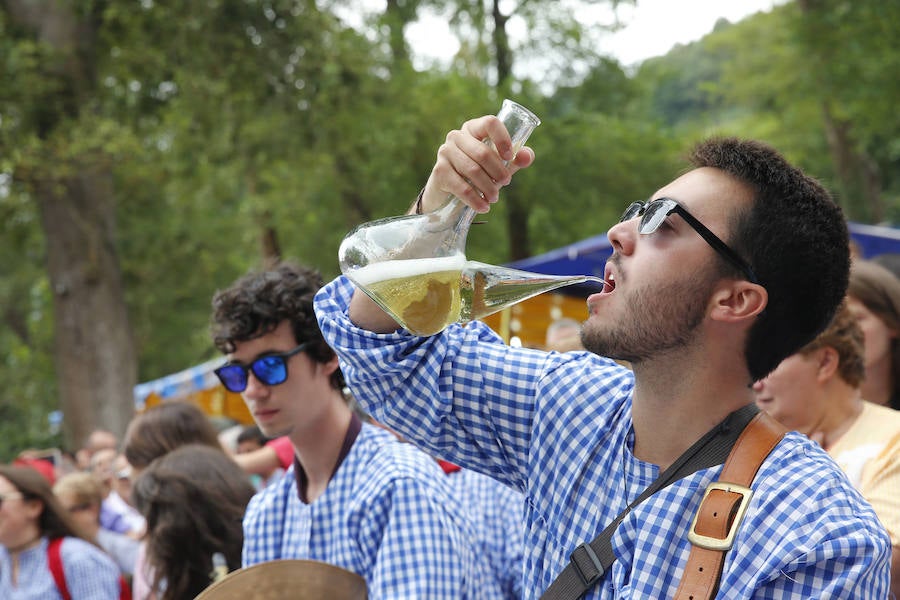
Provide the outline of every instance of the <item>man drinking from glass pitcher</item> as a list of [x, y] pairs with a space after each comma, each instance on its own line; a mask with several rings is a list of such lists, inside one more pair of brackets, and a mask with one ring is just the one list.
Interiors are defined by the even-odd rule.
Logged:
[[[508, 346], [484, 324], [454, 325], [431, 337], [411, 336], [345, 278], [338, 278], [317, 294], [316, 309], [323, 335], [338, 354], [348, 383], [366, 410], [433, 454], [504, 481], [526, 494], [525, 597], [576, 597], [581, 592], [592, 598], [758, 598], [887, 597], [891, 543], [873, 512], [821, 449], [799, 434], [778, 432], [744, 488], [722, 486], [722, 462], [670, 478], [642, 502], [624, 510], [661, 476], [691, 460], [695, 443], [727, 434], [748, 413], [756, 421], [752, 384], [824, 329], [846, 291], [849, 264], [848, 233], [842, 213], [823, 187], [761, 142], [714, 138], [698, 145], [690, 156], [693, 169], [657, 190], [646, 201], [632, 203], [607, 234], [614, 250], [605, 267], [603, 292], [590, 296], [582, 340], [588, 352], [558, 354]], [[485, 213], [516, 170], [531, 165], [535, 154], [526, 147], [512, 160], [509, 136], [497, 118], [485, 115], [448, 134], [421, 198], [423, 210], [435, 210], [450, 193]], [[727, 511], [705, 512], [704, 492], [736, 498]], [[588, 544], [612, 522], [608, 562]], [[721, 537], [700, 528], [707, 518], [725, 520]], [[564, 588], [574, 581], [572, 596], [559, 595], [561, 572]], [[720, 566], [705, 567], [711, 553]], [[632, 372], [612, 360], [629, 361]], [[481, 142], [489, 137], [497, 153]]]

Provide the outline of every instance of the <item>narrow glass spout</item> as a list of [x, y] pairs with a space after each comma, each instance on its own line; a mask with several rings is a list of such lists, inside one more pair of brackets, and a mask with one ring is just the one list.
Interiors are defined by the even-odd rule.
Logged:
[[569, 285], [584, 283], [594, 283], [600, 290], [604, 284], [604, 279], [588, 275], [570, 276], [559, 276], [539, 274], [500, 266], [491, 265], [474, 261], [467, 261], [461, 280], [461, 305], [459, 321], [463, 322], [480, 319], [512, 305], [545, 292]]
[[462, 254], [451, 257], [392, 261], [373, 264], [355, 272], [353, 280], [404, 328], [416, 335], [434, 335], [454, 322], [466, 322], [479, 319], [539, 294], [568, 285], [591, 282], [602, 285], [604, 280], [591, 276], [557, 276], [540, 274], [468, 260]]

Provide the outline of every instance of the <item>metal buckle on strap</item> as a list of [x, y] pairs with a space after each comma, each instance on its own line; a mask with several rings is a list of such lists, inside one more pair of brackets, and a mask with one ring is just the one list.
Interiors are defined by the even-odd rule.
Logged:
[[[702, 548], [718, 551], [729, 551], [733, 545], [735, 537], [746, 511], [753, 493], [750, 488], [735, 484], [723, 482], [712, 482], [707, 487], [703, 498], [694, 518], [687, 537], [691, 543]], [[696, 530], [703, 506], [711, 492], [716, 490], [741, 495], [741, 499], [735, 513], [727, 534], [725, 538], [719, 538], [698, 534]]]
[[[584, 542], [575, 548], [570, 555], [570, 561], [584, 586], [589, 587], [593, 586], [603, 575], [605, 570], [600, 560], [592, 548], [588, 543]], [[579, 550], [583, 550], [596, 570], [596, 573], [589, 577], [582, 571], [581, 567], [575, 557], [575, 555]]]

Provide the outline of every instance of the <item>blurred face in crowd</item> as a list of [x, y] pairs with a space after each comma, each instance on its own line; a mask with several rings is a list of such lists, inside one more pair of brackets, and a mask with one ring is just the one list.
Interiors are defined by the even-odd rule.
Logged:
[[856, 317], [865, 337], [865, 364], [867, 368], [879, 364], [891, 361], [891, 347], [893, 339], [897, 336], [897, 332], [891, 330], [881, 318], [871, 311], [860, 301], [848, 295], [847, 303], [850, 310]]
[[766, 377], [753, 384], [757, 405], [789, 429], [808, 434], [814, 430], [823, 417], [825, 409], [824, 396], [820, 391], [820, 387], [823, 383], [820, 367], [823, 352], [830, 350], [824, 347], [805, 354], [797, 353], [785, 359]]
[[100, 506], [94, 503], [84, 502], [79, 500], [76, 494], [70, 493], [57, 493], [56, 496], [64, 510], [66, 510], [73, 522], [80, 531], [90, 534], [98, 528], [99, 524], [99, 516]]
[[17, 549], [34, 541], [40, 534], [39, 519], [43, 509], [42, 501], [34, 499], [25, 499], [21, 492], [5, 477], [0, 476], [0, 544], [11, 550]]
[[113, 480], [113, 466], [118, 453], [113, 449], [104, 449], [95, 453], [91, 460], [91, 472], [98, 481], [104, 486], [107, 493], [111, 488]]
[[133, 470], [123, 453], [119, 454], [116, 458], [113, 464], [113, 488], [122, 499], [128, 504], [132, 504], [131, 496], [133, 477]]

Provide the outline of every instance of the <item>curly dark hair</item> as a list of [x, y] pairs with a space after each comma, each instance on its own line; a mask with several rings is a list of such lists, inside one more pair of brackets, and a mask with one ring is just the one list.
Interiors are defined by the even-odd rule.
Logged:
[[248, 503], [255, 492], [244, 471], [227, 454], [204, 445], [190, 444], [181, 447], [156, 460], [135, 479], [132, 495], [136, 506], [147, 520], [147, 561], [154, 578], [154, 589], [165, 588], [159, 600], [178, 600], [195, 597], [211, 584], [212, 554], [222, 553], [230, 570], [240, 569], [243, 538], [242, 519]]
[[778, 152], [764, 143], [733, 138], [713, 138], [697, 145], [689, 158], [695, 167], [712, 167], [724, 171], [748, 187], [753, 195], [752, 207], [733, 218], [729, 244], [750, 263], [759, 281], [768, 291], [768, 304], [751, 328], [746, 342], [745, 353], [752, 381], [763, 378], [782, 361], [818, 335], [830, 322], [847, 290], [850, 263], [849, 234], [844, 215], [827, 190], [818, 182], [787, 162]]
[[[251, 273], [239, 279], [227, 289], [219, 291], [213, 296], [212, 335], [215, 346], [223, 353], [234, 352], [236, 342], [246, 341], [269, 333], [284, 321], [289, 321], [297, 343], [310, 343], [306, 355], [322, 364], [334, 358], [334, 352], [324, 339], [319, 328], [313, 308], [313, 297], [323, 285], [322, 277], [315, 269], [284, 262], [270, 270]], [[331, 386], [341, 391], [345, 384], [341, 369], [336, 369], [331, 377]]]

